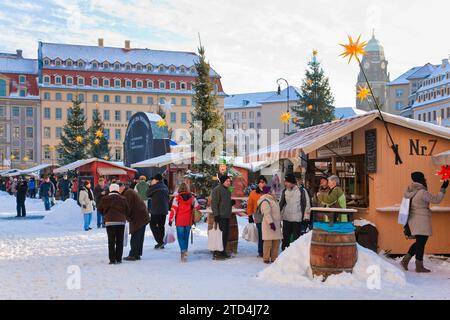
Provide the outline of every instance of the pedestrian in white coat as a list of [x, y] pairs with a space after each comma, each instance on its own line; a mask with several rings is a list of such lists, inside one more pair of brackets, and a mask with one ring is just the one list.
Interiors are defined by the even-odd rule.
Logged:
[[95, 200], [94, 195], [91, 189], [91, 186], [90, 181], [85, 181], [84, 184], [83, 188], [80, 190], [79, 195], [79, 202], [81, 206], [81, 211], [84, 216], [84, 231], [88, 231], [92, 229], [90, 226], [92, 219], [92, 213], [94, 212], [95, 208]]
[[278, 203], [275, 197], [271, 194], [263, 194], [259, 199], [257, 203], [260, 208], [262, 216], [262, 226], [263, 252], [263, 257], [264, 263], [271, 263], [275, 261], [278, 256], [279, 252], [280, 245], [280, 241], [283, 237], [281, 230], [281, 217], [280, 208]]

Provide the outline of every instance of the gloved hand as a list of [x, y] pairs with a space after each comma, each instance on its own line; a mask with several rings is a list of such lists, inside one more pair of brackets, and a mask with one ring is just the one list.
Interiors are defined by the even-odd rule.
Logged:
[[170, 222], [168, 223], [171, 228], [172, 225], [172, 221], [168, 221]]
[[449, 180], [446, 180], [446, 182], [445, 180], [441, 186], [441, 189], [446, 189], [449, 185]]
[[271, 222], [270, 227], [273, 231], [276, 231], [276, 227], [274, 223], [272, 223]]
[[250, 215], [248, 220], [250, 224], [251, 223], [254, 223], [254, 220], [253, 215]]

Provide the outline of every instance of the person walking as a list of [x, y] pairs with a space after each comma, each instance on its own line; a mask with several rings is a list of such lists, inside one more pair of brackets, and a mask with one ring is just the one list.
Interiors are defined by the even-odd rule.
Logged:
[[161, 174], [156, 174], [152, 180], [152, 184], [148, 190], [147, 195], [151, 200], [151, 206], [150, 211], [151, 215], [150, 220], [150, 227], [153, 235], [156, 242], [155, 249], [164, 249], [164, 241], [165, 227], [166, 217], [169, 212], [169, 192], [167, 186], [163, 182], [163, 178]]
[[264, 244], [263, 245], [263, 260], [265, 264], [272, 263], [277, 259], [279, 252], [280, 246], [280, 242], [283, 238], [281, 226], [281, 218], [280, 207], [274, 195], [270, 194], [262, 194], [257, 203], [260, 208], [261, 213], [262, 217], [262, 236]]
[[180, 249], [180, 256], [182, 262], [187, 262], [188, 250], [189, 238], [194, 218], [194, 209], [199, 210], [200, 206], [196, 198], [192, 194], [189, 189], [188, 185], [182, 182], [178, 188], [178, 195], [174, 199], [171, 209], [169, 220], [169, 226], [173, 226], [172, 225], [175, 220], [175, 222], [177, 233], [177, 237]]
[[146, 205], [137, 192], [132, 189], [126, 187], [125, 183], [119, 183], [119, 193], [125, 197], [129, 209], [129, 213], [126, 218], [129, 222], [129, 231], [131, 235], [130, 244], [131, 248], [128, 256], [123, 259], [127, 261], [133, 261], [140, 260], [143, 253], [143, 247], [146, 227], [150, 220], [148, 210]]
[[104, 197], [100, 203], [99, 211], [103, 214], [107, 232], [108, 238], [109, 264], [120, 264], [122, 261], [124, 241], [124, 235], [126, 219], [129, 214], [129, 209], [126, 198], [119, 193], [120, 189], [119, 185], [114, 183], [109, 186], [109, 194]]
[[255, 223], [258, 231], [258, 257], [263, 257], [263, 250], [262, 227], [262, 215], [258, 205], [258, 201], [262, 195], [266, 193], [265, 188], [267, 184], [267, 179], [261, 175], [258, 180], [258, 182], [256, 190], [251, 191], [249, 195], [247, 206], [247, 214], [249, 217], [249, 223]]
[[28, 185], [27, 181], [24, 179], [19, 182], [19, 184], [17, 188], [17, 195], [16, 199], [17, 207], [17, 217], [26, 217], [26, 210], [25, 205], [26, 197], [28, 190]]
[[412, 244], [407, 253], [401, 261], [402, 267], [406, 270], [408, 270], [408, 265], [412, 257], [416, 256], [416, 272], [421, 273], [427, 273], [432, 271], [424, 267], [423, 262], [423, 258], [425, 247], [429, 237], [432, 235], [432, 216], [430, 208], [430, 204], [439, 204], [443, 199], [447, 188], [449, 184], [448, 180], [444, 181], [441, 186], [439, 193], [436, 195], [432, 195], [428, 190], [426, 178], [422, 172], [413, 172], [411, 175], [412, 182], [407, 188], [404, 195], [405, 199], [410, 199], [410, 211], [407, 224], [410, 228], [411, 234], [416, 240], [414, 244]]
[[307, 191], [302, 187], [299, 188], [294, 174], [287, 174], [285, 178], [285, 189], [283, 190], [280, 202], [280, 206], [283, 222], [283, 233], [282, 250], [289, 246], [291, 242], [297, 240], [302, 234], [304, 224], [305, 225], [309, 222], [311, 205], [309, 196]]
[[104, 221], [103, 220], [103, 216], [99, 210], [99, 205], [104, 196], [108, 195], [108, 188], [105, 183], [105, 179], [104, 178], [100, 178], [97, 185], [94, 189], [94, 191], [95, 201], [97, 209], [97, 228], [105, 227]]
[[39, 194], [42, 200], [43, 199], [46, 212], [47, 211], [49, 211], [51, 207], [50, 203], [50, 199], [54, 196], [55, 192], [55, 188], [53, 184], [50, 180], [48, 176], [44, 176], [44, 182], [40, 184], [39, 193]]
[[28, 186], [29, 194], [30, 198], [35, 199], [36, 197], [36, 181], [34, 177], [33, 178], [32, 176], [28, 182]]
[[85, 180], [83, 184], [83, 188], [80, 191], [79, 198], [79, 202], [81, 207], [81, 211], [83, 215], [84, 219], [84, 231], [88, 231], [92, 229], [90, 226], [92, 219], [92, 214], [95, 209], [95, 204], [94, 197], [93, 193], [91, 189], [91, 184], [89, 180]]
[[67, 200], [70, 196], [71, 185], [71, 181], [69, 180], [67, 175], [64, 175], [62, 179], [59, 182], [59, 189], [61, 197], [62, 202], [63, 201]]
[[149, 187], [148, 183], [146, 181], [146, 177], [144, 176], [140, 176], [139, 178], [139, 182], [137, 183], [133, 189], [134, 189], [145, 203], [147, 207], [148, 201], [148, 197], [147, 195]]
[[228, 190], [231, 185], [231, 179], [228, 175], [224, 175], [219, 178], [220, 184], [215, 187], [212, 191], [211, 196], [211, 208], [213, 213], [214, 219], [214, 226], [218, 225], [222, 232], [223, 252], [215, 251], [212, 259], [217, 259], [221, 260], [226, 259], [231, 257], [226, 251], [227, 243], [228, 243], [230, 219], [232, 212], [232, 205], [231, 192]]

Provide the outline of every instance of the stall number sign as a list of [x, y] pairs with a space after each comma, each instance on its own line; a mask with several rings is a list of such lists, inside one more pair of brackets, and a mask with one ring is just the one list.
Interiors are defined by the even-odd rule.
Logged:
[[409, 155], [426, 156], [432, 156], [434, 150], [438, 140], [432, 139], [426, 141], [423, 141], [419, 139], [409, 139], [409, 148], [410, 152]]

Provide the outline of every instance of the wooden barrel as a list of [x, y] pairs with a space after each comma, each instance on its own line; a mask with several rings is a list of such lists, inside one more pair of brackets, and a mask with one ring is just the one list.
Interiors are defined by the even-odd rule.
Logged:
[[352, 272], [357, 260], [357, 255], [356, 238], [354, 232], [346, 233], [333, 233], [315, 229], [312, 233], [312, 238], [310, 250], [310, 264], [312, 269], [313, 275], [318, 276], [323, 275], [325, 280], [330, 274], [338, 274], [344, 272]]
[[[232, 253], [237, 254], [238, 243], [239, 233], [237, 219], [236, 214], [232, 214], [230, 218], [229, 227], [229, 234], [227, 246], [226, 250], [228, 254]], [[208, 230], [211, 230], [213, 228], [214, 220], [214, 216], [211, 212], [208, 215]]]

